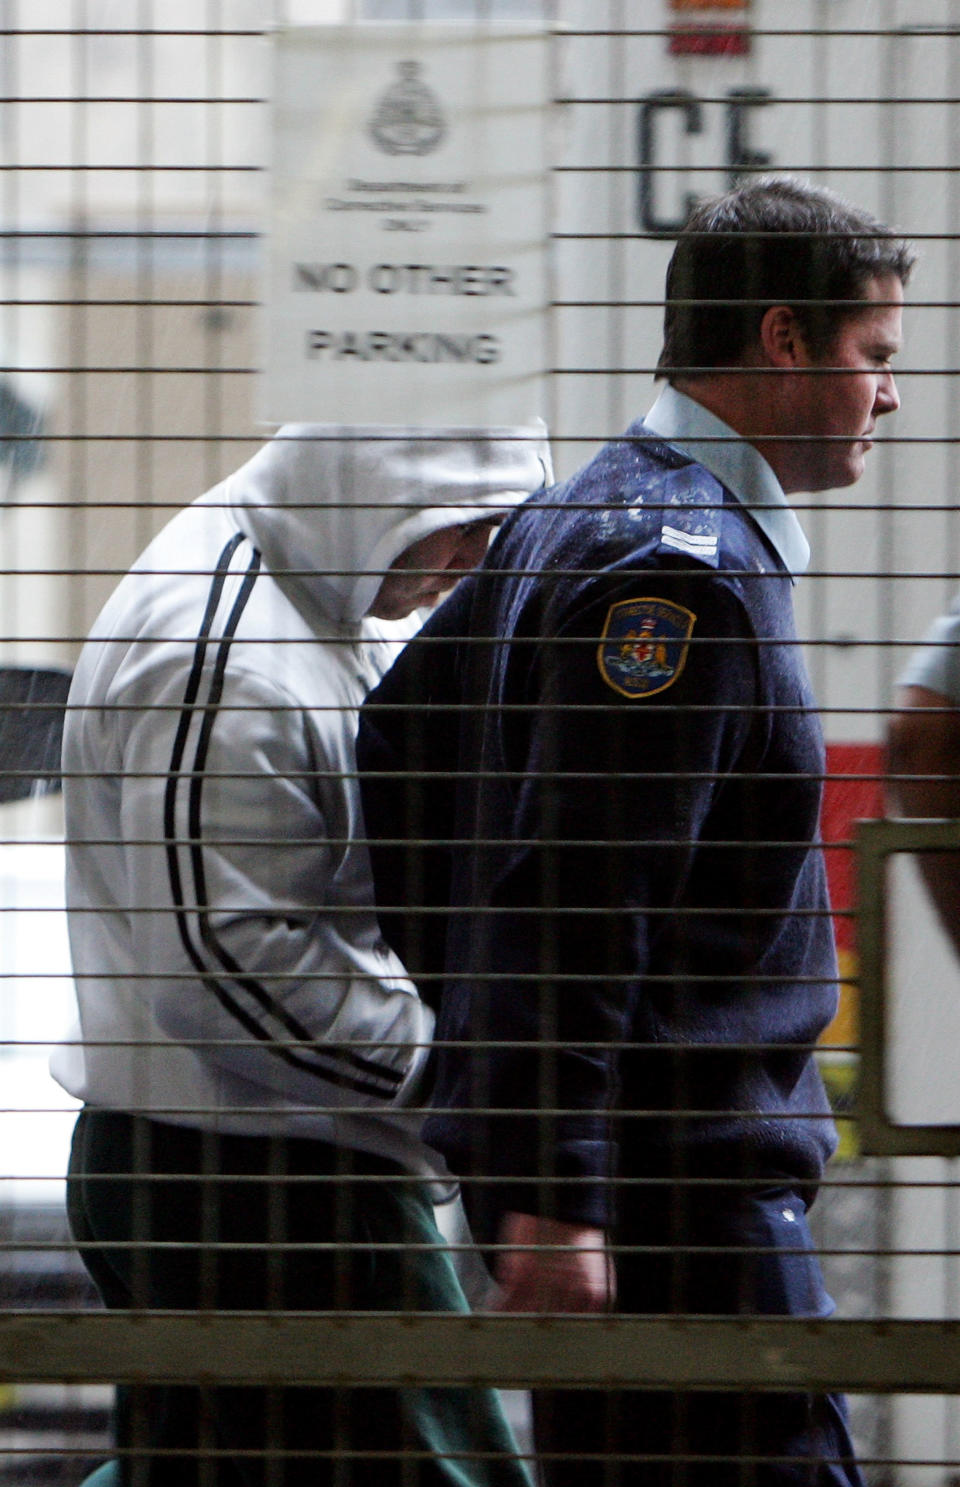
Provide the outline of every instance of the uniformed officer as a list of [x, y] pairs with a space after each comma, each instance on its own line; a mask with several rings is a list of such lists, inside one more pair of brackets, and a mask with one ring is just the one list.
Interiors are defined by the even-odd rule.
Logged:
[[[798, 179], [765, 177], [698, 208], [677, 244], [668, 273], [661, 394], [651, 411], [567, 482], [512, 513], [479, 572], [460, 586], [380, 685], [364, 709], [360, 754], [382, 926], [428, 994], [442, 985], [437, 1081], [428, 1135], [463, 1179], [476, 1237], [495, 1251], [500, 1308], [512, 1311], [827, 1315], [831, 1309], [804, 1217], [836, 1137], [811, 1048], [837, 1007], [836, 964], [818, 822], [825, 752], [794, 624], [791, 589], [809, 556], [789, 495], [851, 485], [861, 476], [878, 419], [899, 406], [890, 362], [900, 347], [903, 292], [914, 254], [869, 215]], [[686, 1484], [859, 1483], [842, 1400], [833, 1395], [550, 1391], [536, 1399], [537, 1442], [549, 1487]]]

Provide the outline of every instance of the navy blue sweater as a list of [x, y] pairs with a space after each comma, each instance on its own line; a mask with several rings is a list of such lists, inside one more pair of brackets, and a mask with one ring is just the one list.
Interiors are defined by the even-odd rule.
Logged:
[[371, 696], [363, 711], [359, 743], [363, 795], [383, 930], [439, 1012], [435, 1093], [427, 1137], [487, 1201], [472, 1208], [483, 1239], [505, 1207], [598, 1224], [611, 1223], [611, 1175], [814, 1185], [836, 1140], [811, 1048], [836, 1007], [836, 964], [818, 825], [824, 757], [820, 726], [793, 626], [790, 577], [745, 508], [705, 470], [636, 425], [568, 482], [518, 509], [505, 524], [480, 571], [459, 585]]

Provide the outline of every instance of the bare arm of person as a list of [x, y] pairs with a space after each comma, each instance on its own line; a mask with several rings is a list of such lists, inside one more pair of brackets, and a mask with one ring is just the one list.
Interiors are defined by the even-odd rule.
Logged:
[[[960, 818], [960, 709], [944, 694], [912, 685], [901, 688], [898, 697], [899, 709], [890, 723], [887, 790], [890, 803], [896, 814], [912, 818]], [[957, 952], [960, 953], [960, 849], [952, 852], [918, 854], [918, 864], [939, 917]]]

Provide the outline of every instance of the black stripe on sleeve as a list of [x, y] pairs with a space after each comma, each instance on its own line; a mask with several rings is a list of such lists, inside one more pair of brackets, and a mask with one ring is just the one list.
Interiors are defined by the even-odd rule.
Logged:
[[[182, 945], [199, 975], [224, 1008], [257, 1040], [269, 1045], [285, 1061], [321, 1079], [378, 1098], [390, 1098], [403, 1081], [403, 1073], [381, 1066], [349, 1049], [330, 1044], [313, 1048], [308, 1055], [275, 1043], [269, 1033], [214, 970], [193, 936], [186, 907], [176, 831], [176, 807], [180, 786], [188, 783], [188, 854], [195, 890], [200, 936], [204, 948], [264, 1013], [275, 1019], [292, 1039], [309, 1044], [313, 1041], [308, 1030], [280, 1004], [261, 981], [246, 973], [218, 940], [207, 907], [202, 841], [202, 796], [204, 772], [212, 731], [217, 717], [231, 645], [260, 570], [260, 554], [254, 550], [219, 640], [211, 638], [233, 557], [244, 538], [239, 532], [223, 549], [213, 575], [175, 736], [164, 802], [164, 826], [170, 886]], [[184, 778], [183, 763], [192, 722], [202, 707], [202, 717], [192, 770]], [[198, 704], [208, 649], [214, 643], [218, 648], [205, 703]]]

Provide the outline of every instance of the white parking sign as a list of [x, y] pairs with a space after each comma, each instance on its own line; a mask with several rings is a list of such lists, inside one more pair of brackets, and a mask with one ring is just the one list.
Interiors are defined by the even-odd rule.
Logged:
[[275, 37], [271, 229], [265, 302], [262, 412], [265, 420], [448, 426], [513, 424], [544, 413], [547, 354], [547, 121], [549, 104], [548, 37], [543, 33], [487, 26], [407, 24], [281, 30]]

